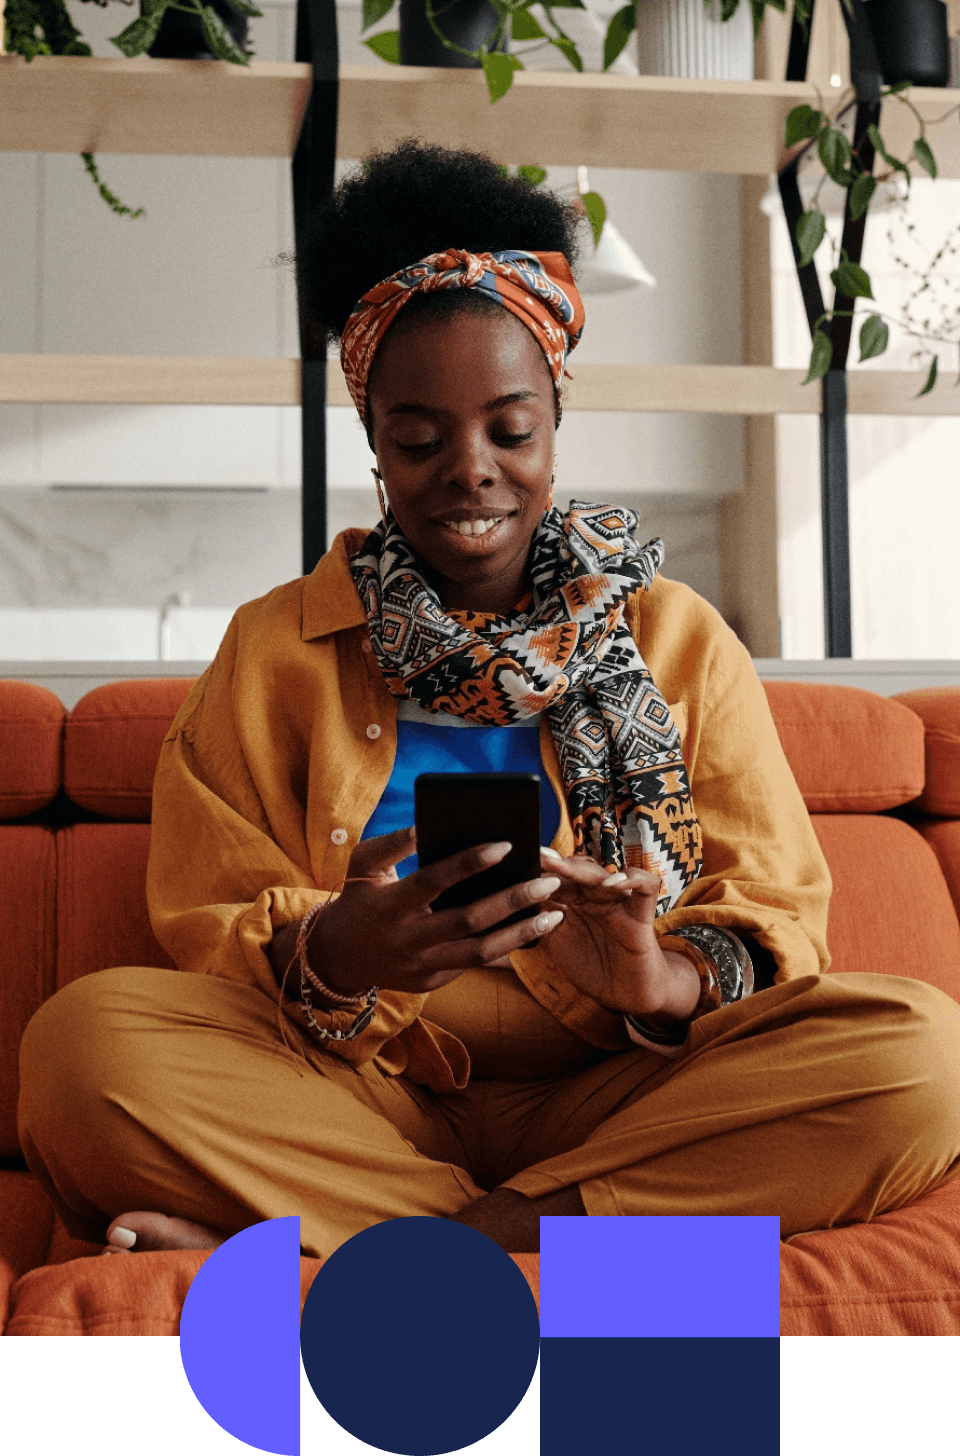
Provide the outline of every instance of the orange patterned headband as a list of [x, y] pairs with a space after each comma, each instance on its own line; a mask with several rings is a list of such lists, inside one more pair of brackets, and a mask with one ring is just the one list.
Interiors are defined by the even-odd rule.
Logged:
[[512, 251], [475, 254], [452, 248], [427, 257], [376, 285], [362, 296], [349, 318], [341, 339], [341, 359], [347, 384], [363, 424], [367, 424], [367, 385], [373, 360], [386, 332], [405, 303], [416, 294], [452, 288], [479, 288], [528, 326], [543, 351], [552, 376], [559, 420], [561, 384], [567, 357], [579, 340], [584, 322], [584, 308], [566, 259], [561, 253]]

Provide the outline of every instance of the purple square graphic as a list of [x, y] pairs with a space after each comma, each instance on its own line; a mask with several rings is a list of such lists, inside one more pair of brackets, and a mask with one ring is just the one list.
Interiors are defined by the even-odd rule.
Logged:
[[541, 1335], [548, 1337], [780, 1337], [779, 1275], [780, 1223], [778, 1216], [670, 1216], [614, 1217], [541, 1217]]

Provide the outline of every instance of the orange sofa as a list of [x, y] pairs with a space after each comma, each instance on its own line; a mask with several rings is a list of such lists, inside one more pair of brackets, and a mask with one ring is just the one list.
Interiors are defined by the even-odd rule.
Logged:
[[[171, 965], [150, 930], [144, 890], [153, 773], [160, 743], [190, 684], [186, 679], [113, 683], [89, 693], [68, 715], [55, 695], [33, 685], [0, 681], [0, 1240], [0, 1328], [8, 1335], [177, 1334], [182, 1301], [204, 1253], [162, 1253], [100, 1260], [98, 1247], [69, 1237], [20, 1155], [16, 1128], [17, 1050], [26, 1023], [45, 998], [75, 978], [116, 964]], [[960, 1001], [960, 689], [923, 690], [891, 701], [854, 688], [767, 683], [773, 716], [835, 879], [828, 934], [835, 971], [883, 971], [925, 979]], [[960, 1335], [960, 1176], [952, 1184], [872, 1223], [806, 1235], [782, 1249], [781, 1331], [786, 1335]], [[518, 1255], [516, 1261], [538, 1293], [538, 1258]], [[320, 1263], [303, 1260], [303, 1290]]]

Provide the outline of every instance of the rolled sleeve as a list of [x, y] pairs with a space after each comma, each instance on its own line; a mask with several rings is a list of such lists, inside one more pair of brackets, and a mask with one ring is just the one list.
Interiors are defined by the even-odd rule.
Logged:
[[[270, 808], [265, 804], [231, 710], [229, 641], [220, 658], [196, 684], [163, 743], [154, 786], [153, 823], [147, 879], [148, 902], [154, 934], [180, 969], [252, 985], [279, 1004], [281, 996], [267, 950], [277, 929], [300, 919], [314, 904], [332, 899], [331, 892], [319, 889], [312, 874], [306, 836], [306, 807], [272, 785]], [[363, 1062], [378, 1056], [393, 1070], [407, 1060], [401, 1049], [387, 1045], [417, 1019], [425, 997], [382, 991], [372, 1021], [355, 1040], [324, 1043], [349, 1061]], [[292, 968], [282, 1006], [308, 1036], [313, 1033], [299, 1000], [299, 971]], [[348, 1009], [314, 1013], [318, 1025], [331, 1031], [347, 1030], [357, 1015]], [[266, 724], [261, 740], [264, 754], [271, 752]]]

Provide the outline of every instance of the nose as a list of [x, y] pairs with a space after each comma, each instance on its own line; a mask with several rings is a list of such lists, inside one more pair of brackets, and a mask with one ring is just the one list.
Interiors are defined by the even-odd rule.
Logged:
[[450, 453], [445, 463], [448, 484], [467, 493], [482, 489], [493, 484], [498, 474], [494, 452], [484, 431], [477, 429], [464, 431], [452, 440]]

